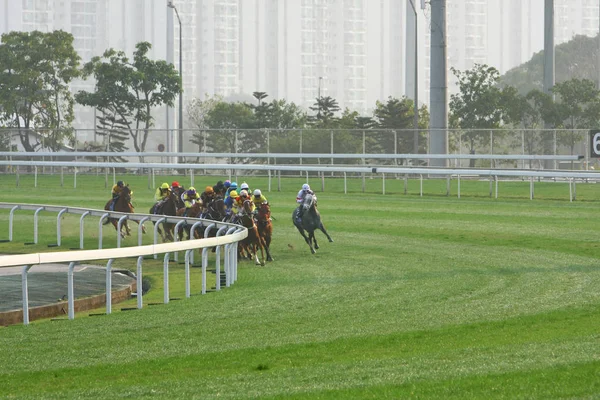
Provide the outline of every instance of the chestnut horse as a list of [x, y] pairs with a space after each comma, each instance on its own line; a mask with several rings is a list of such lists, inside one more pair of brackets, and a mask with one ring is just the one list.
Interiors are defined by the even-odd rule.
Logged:
[[256, 222], [259, 234], [263, 241], [265, 249], [267, 256], [267, 261], [274, 261], [270, 253], [270, 245], [272, 237], [273, 227], [271, 219], [271, 213], [269, 204], [265, 202], [261, 204], [258, 208], [258, 212], [256, 218]]
[[[254, 220], [252, 213], [252, 200], [245, 200], [242, 209], [242, 215], [239, 220], [239, 223], [248, 230], [248, 235], [240, 244], [240, 257], [245, 250], [250, 259], [255, 258], [255, 264], [263, 266], [265, 265], [264, 247], [264, 242], [260, 235], [259, 236], [258, 228]], [[261, 259], [258, 258], [258, 249], [260, 249], [261, 255]]]
[[[134, 208], [131, 203], [132, 190], [128, 186], [124, 186], [121, 190], [119, 197], [114, 206], [113, 211], [127, 213], [133, 213], [135, 212]], [[125, 228], [125, 234], [122, 230], [120, 233], [122, 238], [131, 235], [129, 225], [126, 219], [123, 224], [121, 229]], [[109, 218], [105, 223], [112, 223], [116, 230], [118, 229], [118, 218]], [[112, 200], [110, 200], [105, 204], [104, 210], [109, 211], [111, 206]], [[146, 233], [145, 228], [142, 224], [143, 233]]]

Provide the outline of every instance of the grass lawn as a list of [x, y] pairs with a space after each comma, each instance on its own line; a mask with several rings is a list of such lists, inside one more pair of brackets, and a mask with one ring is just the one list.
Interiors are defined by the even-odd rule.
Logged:
[[[403, 180], [386, 179], [386, 195], [381, 195], [382, 180], [367, 180], [364, 194], [361, 180], [348, 180], [349, 194], [343, 195], [343, 180], [326, 178], [324, 193], [318, 180], [309, 181], [318, 194], [320, 211], [334, 244], [317, 232], [321, 247], [314, 256], [290, 222], [300, 178], [282, 178], [282, 191], [266, 192], [275, 218], [272, 251], [275, 261], [262, 268], [246, 260], [239, 263], [238, 281], [230, 288], [200, 296], [199, 268], [193, 268], [192, 298], [120, 313], [118, 304], [111, 316], [91, 317], [79, 313], [73, 321], [42, 321], [0, 329], [0, 398], [199, 398], [268, 398], [321, 399], [382, 398], [501, 399], [600, 398], [600, 247], [596, 217], [600, 203], [600, 185], [577, 184], [577, 201], [570, 203], [567, 183], [536, 182], [536, 199], [529, 201], [529, 182], [501, 182], [499, 199], [489, 198], [489, 181], [461, 181], [461, 199], [456, 198], [456, 181], [452, 182], [451, 197], [446, 197], [446, 180], [425, 180], [423, 197], [419, 197], [419, 180], [410, 180], [405, 196]], [[0, 201], [102, 208], [110, 196], [102, 176], [78, 176], [76, 190], [69, 175], [61, 189], [60, 176], [39, 176], [38, 187], [33, 189], [33, 177], [21, 175], [18, 190], [13, 176], [0, 176], [4, 190]], [[62, 248], [47, 248], [47, 244], [56, 242], [56, 214], [41, 213], [39, 245], [25, 246], [33, 237], [32, 212], [17, 212], [14, 243], [0, 243], [0, 253], [16, 253], [63, 250], [79, 246], [79, 217], [64, 216]], [[125, 177], [134, 190], [134, 206], [144, 212], [151, 207], [153, 191], [148, 185], [148, 177]], [[155, 261], [144, 261], [144, 274], [153, 278], [154, 285], [144, 302], [162, 301], [162, 260]], [[184, 297], [183, 265], [172, 264], [170, 278], [171, 296]], [[97, 245], [97, 220], [85, 222], [86, 249]], [[7, 236], [8, 211], [1, 211], [0, 236]], [[105, 229], [104, 247], [115, 245], [114, 228]], [[267, 178], [248, 178], [251, 187], [267, 188]], [[196, 176], [195, 185], [198, 190], [217, 179]], [[121, 260], [114, 267], [135, 269], [134, 260]], [[125, 239], [125, 245], [135, 245], [136, 237]], [[180, 183], [189, 186], [189, 180], [178, 177]], [[156, 178], [170, 183], [175, 177]]]

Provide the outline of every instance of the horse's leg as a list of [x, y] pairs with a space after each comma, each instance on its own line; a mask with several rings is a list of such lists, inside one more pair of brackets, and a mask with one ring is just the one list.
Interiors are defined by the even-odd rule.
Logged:
[[126, 236], [131, 236], [131, 233], [130, 228], [128, 224], [128, 223], [127, 219], [124, 224], [125, 226], [126, 232]]
[[166, 242], [166, 240], [165, 236], [163, 232], [164, 231], [159, 228], [161, 227], [158, 227], [157, 230], [158, 233], [160, 234], [162, 242]]
[[268, 232], [264, 232], [264, 236], [261, 235], [260, 240], [261, 238], [262, 246], [263, 246], [267, 256], [267, 261], [274, 261], [270, 253], [269, 245], [270, 243], [270, 237]]
[[[316, 252], [314, 248], [313, 247], [311, 236], [313, 236], [314, 235], [309, 232], [307, 236], [304, 232], [304, 230], [300, 231], [300, 232], [304, 238], [306, 242], [309, 246], [311, 250], [312, 255], [313, 254]], [[298, 229], [300, 230], [300, 228]]]
[[309, 231], [308, 234], [308, 242], [311, 249], [312, 254], [315, 254], [317, 249], [319, 248], [316, 242], [315, 238], [314, 231]]
[[319, 229], [325, 234], [329, 241], [329, 242], [333, 242], [333, 240], [327, 232], [322, 222], [320, 222], [319, 225]]
[[121, 231], [118, 230], [118, 221], [116, 219], [112, 219], [111, 222], [115, 228], [116, 231], [120, 234], [121, 238], [125, 238], [125, 234]]
[[311, 234], [312, 240], [314, 244], [314, 248], [317, 249], [319, 249], [319, 245], [318, 245], [316, 236], [314, 230]]

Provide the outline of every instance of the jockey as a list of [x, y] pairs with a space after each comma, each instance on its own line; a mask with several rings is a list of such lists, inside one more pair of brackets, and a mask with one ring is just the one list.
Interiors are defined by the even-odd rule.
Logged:
[[124, 186], [124, 182], [122, 181], [118, 181], [112, 188], [112, 201], [110, 207], [110, 211], [114, 211], [114, 207], [120, 196], [121, 191]]
[[186, 208], [186, 212], [187, 214], [187, 210], [193, 206], [195, 202], [197, 202], [200, 198], [200, 196], [197, 192], [194, 187], [190, 187], [184, 194], [183, 196], [183, 200]]
[[310, 194], [314, 196], [315, 204], [316, 207], [316, 200], [317, 202], [316, 196], [312, 190], [311, 190], [309, 185], [305, 183], [304, 185], [303, 183], [302, 189], [298, 192], [296, 200], [299, 205], [296, 212], [296, 221], [297, 223], [301, 223], [302, 213], [303, 215], [303, 207], [301, 207], [302, 202], [303, 202], [306, 195]]
[[262, 193], [260, 189], [255, 189], [253, 193], [252, 201], [257, 207], [264, 203], [268, 203], [267, 199], [266, 198]]
[[[238, 216], [241, 216], [243, 211], [243, 205], [246, 200], [251, 200], [250, 196], [246, 190], [241, 190], [240, 193], [239, 197], [235, 199], [234, 207], [236, 207]], [[254, 214], [255, 207], [255, 203], [252, 201], [250, 201], [251, 208], [250, 212]]]
[[207, 186], [200, 196], [201, 202], [202, 200], [203, 209], [203, 213], [206, 213], [208, 205], [214, 200], [215, 196], [215, 192], [212, 186]]
[[221, 181], [219, 181], [212, 187], [215, 193], [215, 196], [224, 197], [226, 189], [223, 182]]
[[155, 196], [155, 201], [163, 201], [167, 199], [171, 192], [171, 190], [168, 183], [164, 182], [160, 187], [156, 189]]
[[171, 193], [171, 190], [168, 183], [164, 182], [160, 187], [156, 189], [155, 196], [155, 200], [157, 203], [154, 208], [154, 213], [158, 212], [160, 208], [164, 203], [167, 199]]
[[231, 191], [236, 191], [236, 194], [238, 189], [237, 184], [236, 182], [231, 182], [231, 183], [228, 189], [227, 188], [226, 196], [228, 196], [229, 195]]
[[180, 185], [178, 181], [173, 181], [171, 185], [171, 191], [179, 196], [179, 195], [183, 193], [184, 189], [184, 187]]
[[228, 190], [231, 185], [231, 181], [229, 180], [225, 180], [225, 182], [223, 184], [226, 190]]
[[229, 216], [232, 214], [233, 207], [235, 200], [238, 196], [238, 195], [237, 191], [233, 190], [234, 191], [229, 192], [229, 196], [224, 200], [224, 202], [226, 209], [226, 215]]

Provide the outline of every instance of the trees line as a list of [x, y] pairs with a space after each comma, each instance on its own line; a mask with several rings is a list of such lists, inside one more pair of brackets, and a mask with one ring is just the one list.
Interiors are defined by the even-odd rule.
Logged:
[[[165, 105], [172, 107], [177, 96], [182, 90], [181, 80], [173, 64], [148, 59], [151, 43], [139, 42], [130, 59], [124, 52], [110, 49], [81, 66], [81, 59], [73, 47], [73, 36], [65, 31], [34, 32], [11, 32], [2, 35], [0, 46], [0, 126], [16, 129], [25, 150], [30, 152], [43, 148], [58, 150], [64, 143], [76, 146], [73, 126], [75, 103], [96, 108], [99, 113], [95, 122], [97, 134], [107, 139], [107, 145], [93, 143], [89, 150], [105, 149], [118, 153], [129, 149], [127, 145], [129, 138], [137, 152], [144, 152], [154, 121], [153, 112], [157, 107]], [[564, 129], [565, 133], [560, 135], [561, 144], [571, 148], [571, 153], [583, 134], [573, 131], [578, 128], [596, 126], [600, 119], [600, 93], [591, 80], [573, 79], [558, 84], [551, 90], [555, 97], [535, 89], [522, 96], [514, 86], [501, 84], [499, 72], [493, 67], [478, 64], [466, 71], [451, 70], [458, 81], [459, 92], [450, 97], [449, 127], [461, 130], [460, 139], [471, 151], [489, 144], [488, 129], [540, 129], [527, 135], [526, 144], [528, 154], [545, 153], [552, 140], [541, 128]], [[265, 136], [260, 130], [310, 129], [314, 132], [331, 129], [348, 130], [347, 134], [336, 134], [336, 147], [350, 151], [363, 142], [350, 130], [413, 129], [413, 101], [405, 97], [377, 101], [371, 115], [362, 115], [354, 110], [340, 108], [335, 98], [318, 96], [308, 111], [284, 99], [266, 100], [269, 94], [259, 91], [252, 93], [257, 102], [228, 102], [218, 95], [190, 101], [186, 108], [188, 121], [197, 131], [191, 141], [213, 151], [233, 151], [236, 144], [249, 151], [264, 147]], [[414, 135], [400, 135], [394, 139], [391, 135], [373, 133], [369, 135], [370, 147], [385, 149], [395, 148], [400, 152], [409, 153], [414, 149]], [[305, 150], [327, 148], [329, 135], [313, 134], [306, 138]], [[71, 92], [70, 85], [77, 78], [87, 79], [92, 77], [96, 80], [94, 91]], [[427, 129], [430, 116], [424, 104], [419, 111], [419, 129]], [[239, 129], [242, 133], [235, 144], [232, 136], [225, 131], [217, 133], [206, 130]], [[276, 147], [281, 151], [288, 151], [284, 133]], [[421, 140], [423, 133], [417, 136], [419, 151], [426, 152], [426, 140]], [[1, 140], [0, 147], [8, 146], [7, 140]], [[450, 143], [451, 147], [459, 145], [455, 140]], [[125, 161], [116, 155], [114, 161]]]

